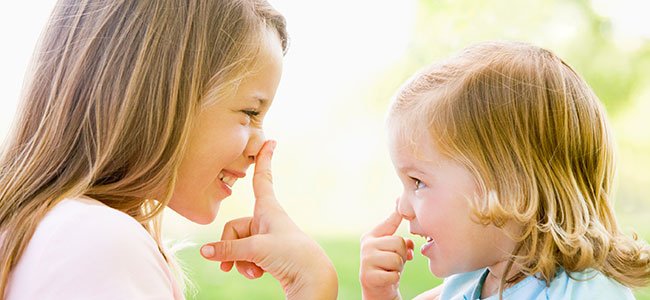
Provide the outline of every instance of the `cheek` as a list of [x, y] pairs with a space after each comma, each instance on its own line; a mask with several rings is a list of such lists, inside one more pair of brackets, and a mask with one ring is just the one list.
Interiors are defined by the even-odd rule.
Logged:
[[232, 154], [237, 156], [241, 155], [244, 151], [249, 141], [250, 137], [250, 131], [247, 127], [239, 126], [239, 128], [231, 131], [229, 135], [229, 140], [224, 142], [224, 147], [228, 147]]
[[215, 132], [211, 135], [204, 135], [201, 137], [195, 137], [187, 151], [180, 167], [180, 176], [198, 179], [197, 177], [208, 178], [212, 175], [216, 176], [218, 172], [240, 156], [245, 148], [248, 134], [246, 130], [241, 130], [240, 126], [227, 130], [222, 130]]
[[430, 222], [434, 219], [439, 220], [440, 216], [445, 214], [446, 208], [441, 201], [440, 197], [435, 192], [430, 189], [418, 191], [412, 201], [414, 210], [416, 215], [419, 219], [426, 220]]
[[226, 160], [233, 159], [243, 153], [249, 138], [249, 131], [246, 127], [240, 126], [235, 126], [221, 131], [215, 134], [215, 138], [211, 139], [210, 143], [206, 143], [202, 150], [206, 157], [219, 158], [219, 160]]
[[454, 228], [456, 230], [465, 227], [461, 225], [469, 221], [469, 210], [468, 205], [462, 197], [455, 197], [453, 193], [446, 193], [449, 191], [439, 190], [434, 190], [430, 189], [422, 192], [415, 198], [414, 205], [414, 210], [420, 224], [427, 230], [433, 232], [440, 232]]

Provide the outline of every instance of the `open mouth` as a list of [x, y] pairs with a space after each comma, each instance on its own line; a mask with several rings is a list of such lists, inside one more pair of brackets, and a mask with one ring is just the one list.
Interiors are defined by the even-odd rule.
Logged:
[[434, 239], [431, 237], [421, 234], [412, 232], [412, 234], [419, 236], [425, 239], [427, 244], [432, 243], [434, 243]]
[[436, 243], [434, 239], [432, 237], [417, 233], [413, 232], [411, 233], [413, 234], [422, 237], [427, 241], [421, 246], [420, 251], [424, 256], [431, 257], [431, 255], [433, 255], [431, 251], [435, 247]]
[[229, 187], [232, 188], [237, 179], [236, 177], [226, 175], [222, 170], [218, 175], [218, 179], [220, 180]]

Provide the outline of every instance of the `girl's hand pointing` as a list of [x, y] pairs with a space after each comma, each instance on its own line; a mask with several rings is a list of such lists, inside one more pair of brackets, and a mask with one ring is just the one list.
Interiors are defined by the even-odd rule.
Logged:
[[276, 143], [268, 140], [261, 149], [256, 158], [255, 171], [253, 178], [253, 186], [255, 197], [254, 216], [229, 221], [224, 227], [221, 241], [207, 244], [201, 248], [201, 254], [207, 259], [221, 262], [221, 270], [230, 271], [234, 263], [240, 273], [251, 279], [261, 277], [265, 271], [269, 273], [280, 282], [288, 299], [337, 299], [338, 282], [334, 267], [322, 248], [312, 239], [299, 229], [286, 213], [276, 199], [272, 183], [271, 160]]
[[401, 237], [393, 235], [399, 226], [402, 220], [401, 215], [395, 210], [388, 218], [362, 237], [361, 242], [361, 253], [360, 280], [362, 288], [362, 295], [364, 300], [390, 299], [401, 299], [399, 291], [399, 282], [403, 268], [406, 262], [413, 259], [413, 249], [414, 245], [412, 241]]

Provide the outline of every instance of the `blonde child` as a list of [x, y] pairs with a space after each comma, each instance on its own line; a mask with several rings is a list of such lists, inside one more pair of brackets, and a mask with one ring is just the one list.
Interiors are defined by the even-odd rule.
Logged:
[[364, 299], [399, 299], [399, 278], [405, 262], [412, 258], [413, 242], [393, 234], [403, 218], [409, 222], [411, 233], [427, 239], [420, 252], [429, 259], [429, 269], [435, 276], [446, 277], [442, 285], [420, 295], [421, 299], [634, 299], [630, 288], [645, 286], [650, 278], [650, 249], [646, 243], [627, 237], [620, 232], [613, 211], [611, 193], [614, 170], [613, 140], [603, 107], [586, 83], [562, 60], [547, 50], [521, 43], [487, 42], [467, 48], [458, 55], [424, 70], [403, 86], [393, 102], [388, 118], [389, 146], [392, 160], [403, 187], [396, 211], [362, 239], [360, 276]]
[[197, 224], [213, 222], [221, 202], [230, 195], [234, 183], [255, 163], [253, 180], [256, 202], [253, 216], [228, 222], [221, 241], [201, 247], [203, 257], [222, 262], [222, 269], [228, 271], [234, 266], [249, 279], [257, 278], [267, 271], [279, 281], [289, 299], [335, 299], [338, 281], [331, 263], [320, 247], [292, 222], [275, 198], [271, 181], [270, 161], [275, 142], [264, 140], [262, 121], [271, 104], [281, 76], [282, 58], [288, 42], [284, 18], [264, 0], [110, 0], [59, 0], [36, 50], [12, 136], [7, 140], [0, 162], [0, 299], [183, 299], [182, 287], [173, 271], [174, 261], [161, 242], [160, 221], [165, 205]]

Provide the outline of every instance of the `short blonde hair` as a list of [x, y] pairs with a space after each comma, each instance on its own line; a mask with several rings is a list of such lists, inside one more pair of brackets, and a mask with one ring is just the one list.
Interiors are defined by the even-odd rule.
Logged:
[[9, 274], [20, 258], [40, 221], [49, 209], [65, 197], [89, 196], [128, 214], [143, 224], [165, 254], [160, 235], [160, 213], [171, 197], [179, 164], [184, 153], [194, 118], [207, 103], [217, 101], [250, 72], [268, 29], [277, 34], [284, 51], [288, 45], [284, 18], [264, 0], [59, 0], [37, 47], [26, 82], [20, 111], [0, 162], [0, 295], [4, 295]]
[[636, 287], [647, 285], [650, 275], [650, 250], [646, 243], [623, 235], [619, 230], [611, 203], [611, 193], [614, 170], [614, 146], [605, 111], [596, 95], [572, 68], [550, 51], [523, 43], [507, 42], [485, 42], [465, 49], [460, 54], [426, 69], [404, 85], [396, 96], [388, 117], [406, 139], [412, 141], [421, 134], [429, 134], [442, 153], [465, 166], [474, 176], [482, 196], [471, 201], [477, 222], [501, 227], [509, 221], [522, 225], [522, 233], [511, 233], [518, 243], [511, 261], [528, 274], [538, 274], [550, 284], [560, 266], [569, 272], [593, 268], [627, 286]]

